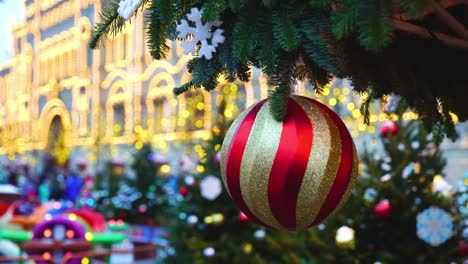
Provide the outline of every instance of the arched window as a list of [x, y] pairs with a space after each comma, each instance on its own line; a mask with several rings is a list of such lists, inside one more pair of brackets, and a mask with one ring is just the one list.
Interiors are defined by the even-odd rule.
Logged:
[[131, 132], [132, 124], [131, 125], [132, 105], [132, 95], [124, 86], [124, 82], [120, 80], [114, 83], [111, 87], [109, 92], [108, 99], [106, 105], [106, 136], [122, 136]]

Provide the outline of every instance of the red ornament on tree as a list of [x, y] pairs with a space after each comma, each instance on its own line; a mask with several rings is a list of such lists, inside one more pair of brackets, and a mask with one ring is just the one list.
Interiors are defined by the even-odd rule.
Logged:
[[460, 255], [463, 257], [466, 256], [468, 256], [468, 242], [464, 241], [460, 241], [459, 244]]
[[227, 133], [221, 151], [221, 171], [224, 183], [228, 192], [241, 211], [253, 221], [274, 229], [296, 231], [304, 230], [318, 224], [343, 205], [349, 197], [357, 175], [358, 161], [353, 141], [344, 123], [330, 108], [314, 100], [298, 96], [289, 96], [287, 104], [287, 112], [282, 122], [275, 121], [271, 115], [268, 99], [261, 101], [240, 114]]
[[387, 200], [382, 200], [375, 206], [374, 211], [375, 216], [382, 219], [387, 218], [391, 216], [392, 208], [391, 203]]
[[238, 218], [240, 222], [245, 222], [249, 221], [249, 217], [245, 214], [241, 212], [240, 211]]
[[189, 189], [185, 186], [183, 186], [179, 188], [179, 194], [183, 196], [184, 197], [186, 197], [188, 195], [189, 191]]
[[383, 123], [380, 131], [380, 135], [385, 138], [387, 138], [393, 135], [397, 134], [399, 129], [396, 123], [392, 121], [387, 121]]

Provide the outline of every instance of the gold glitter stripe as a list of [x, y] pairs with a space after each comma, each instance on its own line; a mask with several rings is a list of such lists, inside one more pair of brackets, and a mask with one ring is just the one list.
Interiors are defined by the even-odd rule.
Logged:
[[356, 182], [358, 175], [359, 160], [357, 151], [353, 141], [353, 160], [351, 176], [350, 181], [344, 194], [343, 195], [336, 208], [331, 214], [332, 215], [343, 207], [349, 198], [352, 192], [354, 186]]
[[253, 105], [248, 108], [242, 112], [240, 114], [234, 121], [229, 128], [225, 136], [221, 149], [221, 164], [220, 166], [222, 179], [226, 189], [229, 195], [231, 195], [228, 188], [226, 178], [226, 165], [225, 161], [226, 159], [227, 153], [232, 142], [234, 135], [241, 123], [245, 118], [246, 116], [251, 110], [255, 105]]
[[300, 97], [295, 96], [291, 97], [303, 108], [310, 120], [313, 128], [313, 143], [306, 170], [298, 197], [296, 208], [296, 230], [304, 230], [312, 223], [318, 214], [334, 182], [340, 161], [341, 151], [341, 141], [338, 128], [328, 114], [317, 106]]
[[268, 195], [268, 184], [270, 172], [276, 155], [282, 130], [282, 123], [274, 121], [269, 110], [269, 101], [262, 106], [258, 113], [245, 149], [241, 165], [240, 186], [243, 199], [246, 205], [259, 220], [279, 230], [285, 230], [279, 223], [273, 215], [269, 206]]

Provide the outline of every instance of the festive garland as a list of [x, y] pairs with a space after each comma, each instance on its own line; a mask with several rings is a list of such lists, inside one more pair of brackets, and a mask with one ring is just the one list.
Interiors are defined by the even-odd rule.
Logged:
[[175, 94], [181, 94], [189, 89], [202, 87], [208, 91], [216, 89], [219, 75], [225, 75], [229, 81], [249, 81], [251, 65], [257, 67], [269, 76], [269, 84], [275, 87], [270, 93], [272, 113], [277, 120], [281, 120], [286, 110], [286, 104], [294, 79], [307, 79], [318, 93], [334, 76], [350, 79], [356, 92], [369, 94], [361, 109], [368, 118], [368, 106], [372, 100], [385, 98], [392, 93], [398, 95], [417, 111], [430, 129], [454, 138], [455, 133], [450, 112], [455, 113], [461, 122], [468, 118], [468, 112], [463, 98], [468, 81], [468, 32], [465, 28], [468, 23], [468, 4], [462, 1], [448, 0], [311, 0], [307, 1], [291, 0], [286, 1], [270, 0], [181, 0], [111, 0], [105, 5], [99, 21], [95, 27], [89, 44], [92, 49], [96, 48], [104, 35], [120, 33], [126, 20], [135, 15], [139, 9], [143, 11], [147, 21], [148, 47], [153, 58], [157, 60], [164, 59], [170, 49], [165, 39], [184, 40], [184, 50], [191, 51], [196, 55], [187, 66], [193, 77], [190, 81], [174, 89]]

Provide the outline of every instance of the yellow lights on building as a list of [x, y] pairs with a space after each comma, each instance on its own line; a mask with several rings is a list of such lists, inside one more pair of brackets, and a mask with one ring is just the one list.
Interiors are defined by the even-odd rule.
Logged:
[[336, 98], [330, 98], [328, 102], [328, 103], [330, 106], [334, 106], [338, 103], [337, 102]]

